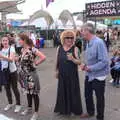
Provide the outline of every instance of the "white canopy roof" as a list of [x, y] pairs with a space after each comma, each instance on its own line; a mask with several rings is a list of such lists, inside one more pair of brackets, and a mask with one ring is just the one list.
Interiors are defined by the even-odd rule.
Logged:
[[69, 21], [74, 25], [72, 26], [76, 27], [75, 22], [71, 13], [67, 10], [63, 10], [59, 16], [59, 18], [58, 19], [62, 21], [63, 25], [66, 25], [68, 22]]
[[[98, 30], [107, 29], [107, 25], [103, 24], [97, 22], [96, 25], [96, 27]], [[93, 23], [91, 24], [95, 25], [95, 22], [93, 21], [87, 21], [87, 23]]]
[[[44, 29], [48, 28], [51, 29], [75, 29], [73, 28], [81, 29], [79, 28], [83, 25], [83, 21], [81, 19], [82, 16], [75, 16], [73, 17], [71, 13], [67, 10], [63, 10], [59, 16], [59, 18], [55, 20], [53, 20], [53, 18], [50, 13], [44, 10], [40, 10], [36, 12], [30, 17], [29, 21], [23, 23], [21, 26], [28, 25], [35, 25], [36, 27], [40, 27]], [[102, 29], [107, 28], [107, 26], [103, 24], [97, 23], [96, 26], [97, 24], [97, 29]], [[90, 23], [95, 24], [95, 22], [91, 21], [86, 21]]]
[[45, 19], [46, 18], [41, 17], [41, 18], [36, 19], [28, 25], [35, 25], [37, 27], [41, 27], [41, 29], [47, 29], [48, 27], [47, 23]]
[[17, 5], [18, 0], [0, 0], [0, 12], [3, 12], [7, 14], [11, 13], [15, 13], [20, 12], [17, 7], [16, 5]]
[[33, 14], [30, 18], [29, 23], [31, 23], [35, 20], [39, 18], [44, 18], [46, 21], [48, 26], [52, 24], [53, 23], [53, 19], [51, 15], [46, 11], [42, 10], [39, 10]]

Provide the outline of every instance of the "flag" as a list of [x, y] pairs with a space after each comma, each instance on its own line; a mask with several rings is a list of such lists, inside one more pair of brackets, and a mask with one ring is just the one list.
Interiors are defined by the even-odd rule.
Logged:
[[46, 7], [49, 7], [47, 6], [51, 3], [49, 2], [54, 2], [54, 0], [46, 0]]

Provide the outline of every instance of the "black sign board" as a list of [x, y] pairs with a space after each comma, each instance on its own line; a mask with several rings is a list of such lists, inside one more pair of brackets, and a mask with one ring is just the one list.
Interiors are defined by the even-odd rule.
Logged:
[[101, 2], [87, 3], [86, 6], [86, 16], [89, 17], [96, 17], [111, 16], [120, 16], [120, 0], [115, 0], [117, 1], [113, 0], [115, 1], [105, 1]]

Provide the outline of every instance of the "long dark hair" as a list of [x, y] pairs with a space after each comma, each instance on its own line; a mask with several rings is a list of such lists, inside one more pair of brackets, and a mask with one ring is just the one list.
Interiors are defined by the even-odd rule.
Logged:
[[6, 34], [1, 37], [0, 45], [0, 49], [1, 51], [3, 47], [2, 40], [4, 37], [8, 39], [9, 42], [8, 36]]
[[20, 33], [19, 36], [21, 40], [25, 41], [25, 43], [31, 47], [35, 46], [34, 45], [33, 42], [29, 37], [29, 36], [24, 33]]

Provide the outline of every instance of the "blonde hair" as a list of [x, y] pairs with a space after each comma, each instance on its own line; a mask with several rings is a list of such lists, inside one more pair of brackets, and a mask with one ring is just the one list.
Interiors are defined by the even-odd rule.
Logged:
[[61, 33], [60, 37], [61, 43], [63, 46], [64, 42], [65, 39], [63, 38], [68, 37], [74, 37], [74, 41], [76, 39], [76, 35], [74, 31], [72, 30], [65, 30]]

